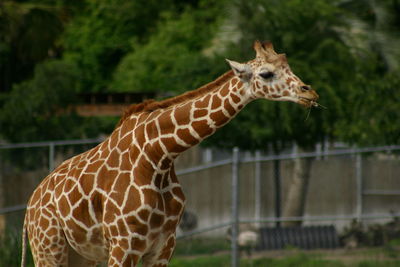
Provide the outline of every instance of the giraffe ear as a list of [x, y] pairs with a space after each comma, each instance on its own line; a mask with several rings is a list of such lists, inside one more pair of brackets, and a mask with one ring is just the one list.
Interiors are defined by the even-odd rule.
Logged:
[[226, 59], [233, 71], [236, 76], [240, 78], [243, 82], [248, 82], [252, 76], [252, 71], [249, 65], [244, 63], [240, 63]]

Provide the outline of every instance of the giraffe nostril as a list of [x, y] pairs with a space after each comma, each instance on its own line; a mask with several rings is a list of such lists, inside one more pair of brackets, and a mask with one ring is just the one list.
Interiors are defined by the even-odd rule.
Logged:
[[308, 91], [311, 90], [311, 87], [307, 85], [303, 85], [302, 87], [301, 85], [301, 89], [304, 91]]

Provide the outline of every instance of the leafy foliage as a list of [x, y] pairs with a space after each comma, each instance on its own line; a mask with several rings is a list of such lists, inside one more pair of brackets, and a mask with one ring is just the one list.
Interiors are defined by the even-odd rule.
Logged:
[[398, 144], [400, 141], [400, 115], [399, 111], [400, 95], [400, 79], [397, 74], [392, 73], [373, 78], [374, 73], [371, 73], [371, 76], [366, 76], [356, 77], [358, 83], [348, 90], [349, 104], [346, 108], [346, 115], [337, 123], [336, 127], [337, 135], [348, 142], [363, 145], [375, 145]]
[[3, 137], [14, 142], [58, 139], [71, 137], [76, 138], [85, 137], [86, 127], [92, 127], [97, 128], [93, 120], [89, 120], [84, 124], [84, 119], [68, 111], [69, 104], [74, 102], [77, 77], [76, 68], [69, 63], [57, 60], [50, 60], [38, 65], [35, 69], [34, 78], [19, 84], [15, 85], [11, 93], [9, 94], [0, 114], [0, 118], [2, 133]]
[[[115, 1], [109, 0], [99, 0], [97, 1], [88, 2], [86, 9], [73, 20], [67, 29], [64, 36], [64, 43], [66, 51], [65, 55], [67, 59], [75, 62], [80, 70], [82, 70], [82, 80], [79, 86], [81, 91], [87, 91], [98, 92], [107, 89], [115, 68], [126, 53], [131, 52], [131, 48], [135, 49], [142, 44], [145, 44], [152, 35], [157, 33], [157, 27], [160, 21], [165, 22], [166, 19], [162, 14], [169, 12], [171, 19], [179, 14], [187, 6], [197, 6], [199, 1], [193, 1], [183, 5], [181, 1], [163, 1], [149, 0], [131, 1], [119, 0]], [[182, 51], [177, 50], [174, 55]], [[143, 63], [139, 61], [135, 64]]]
[[[301, 146], [307, 148], [324, 139], [339, 140], [362, 144], [366, 144], [365, 139], [369, 140], [371, 144], [376, 144], [382, 133], [383, 128], [375, 132], [368, 130], [366, 126], [354, 125], [354, 130], [349, 130], [353, 121], [359, 123], [373, 118], [374, 123], [378, 125], [382, 123], [382, 115], [379, 119], [372, 113], [368, 104], [354, 107], [355, 98], [362, 98], [362, 94], [368, 94], [372, 100], [376, 97], [377, 91], [374, 85], [379, 84], [385, 88], [395, 86], [394, 82], [382, 81], [382, 62], [378, 60], [373, 52], [363, 50], [358, 47], [352, 47], [344, 36], [351, 28], [345, 23], [344, 17], [352, 15], [338, 6], [333, 2], [321, 0], [313, 1], [300, 1], [296, 0], [282, 1], [263, 1], [236, 1], [237, 14], [234, 16], [241, 38], [236, 46], [231, 47], [230, 54], [239, 55], [243, 58], [252, 58], [244, 51], [249, 51], [250, 42], [255, 39], [268, 39], [273, 42], [277, 50], [286, 52], [293, 70], [305, 83], [311, 83], [320, 96], [320, 103], [328, 109], [315, 109], [308, 111], [290, 103], [275, 103], [268, 101], [261, 101], [248, 107], [233, 121], [226, 127], [208, 140], [208, 145], [231, 146], [235, 144], [247, 149], [265, 148], [266, 144], [273, 143], [276, 151], [289, 142], [296, 142]], [[396, 142], [395, 138], [388, 139], [379, 143]], [[383, 114], [391, 111], [381, 106], [381, 110]], [[373, 86], [364, 86], [367, 80]], [[386, 124], [392, 124], [394, 120], [387, 120]], [[359, 77], [366, 77], [363, 83]], [[359, 114], [364, 111], [370, 114]], [[365, 137], [360, 137], [361, 131]], [[249, 135], [251, 142], [247, 142]]]
[[[329, 112], [322, 110], [312, 110], [308, 118], [307, 111], [292, 103], [276, 103], [268, 101], [261, 101], [248, 107], [225, 129], [213, 136], [209, 143], [226, 146], [230, 146], [234, 143], [246, 149], [254, 149], [263, 147], [272, 142], [278, 151], [285, 143], [294, 141], [302, 146], [310, 146], [332, 134], [333, 126], [330, 122], [340, 114], [340, 103], [338, 99], [344, 86], [342, 76], [350, 76], [353, 70], [349, 69], [349, 73], [343, 72], [344, 68], [351, 66], [352, 56], [333, 28], [341, 25], [340, 20], [337, 19], [338, 11], [333, 5], [321, 0], [315, 1], [304, 1], [292, 0], [288, 1], [236, 1], [237, 13], [235, 19], [242, 37], [238, 44], [230, 48], [230, 55], [246, 55], [247, 59], [255, 57], [245, 52], [250, 50], [252, 39], [268, 39], [273, 42], [277, 51], [286, 51], [290, 64], [294, 72], [306, 83], [310, 82], [320, 95], [321, 104], [328, 107]], [[245, 141], [249, 135], [252, 142]], [[235, 133], [232, 138], [231, 133]]]
[[[165, 13], [164, 18], [160, 24], [158, 32], [151, 36], [148, 42], [142, 45], [133, 44], [132, 52], [126, 55], [122, 60], [115, 73], [115, 78], [112, 89], [116, 91], [131, 91], [182, 92], [186, 90], [194, 89], [209, 81], [218, 74], [213, 67], [214, 59], [207, 57], [201, 51], [210, 45], [210, 36], [213, 36], [218, 22], [218, 4], [210, 5], [205, 9], [196, 9], [189, 8], [177, 17], [170, 13]], [[208, 27], [204, 27], [204, 23], [208, 23]]]
[[13, 141], [71, 138], [97, 135], [103, 131], [111, 132], [113, 120], [83, 119], [71, 113], [60, 112], [76, 100], [75, 94], [89, 92], [142, 92], [151, 91], [172, 94], [194, 89], [216, 78], [228, 69], [224, 57], [243, 62], [254, 57], [251, 45], [255, 39], [273, 41], [276, 51], [284, 51], [294, 72], [306, 83], [310, 83], [320, 96], [320, 103], [328, 108], [307, 110], [292, 103], [276, 103], [269, 101], [257, 101], [251, 104], [234, 120], [207, 141], [207, 145], [230, 147], [236, 145], [248, 149], [263, 148], [271, 142], [277, 151], [287, 143], [295, 142], [304, 147], [309, 147], [324, 139], [335, 140], [364, 145], [399, 143], [399, 115], [398, 74], [400, 60], [399, 5], [398, 1], [339, 1], [317, 0], [243, 0], [227, 1], [195, 0], [182, 2], [174, 0], [160, 1], [151, 0], [127, 1], [122, 0], [68, 1], [63, 0], [55, 2], [40, 0], [20, 2], [8, 0], [0, 3], [0, 29], [1, 91], [8, 93], [0, 95], [2, 138]]
[[38, 1], [27, 3], [23, 3], [15, 1], [2, 1], [0, 4], [0, 58], [1, 62], [0, 69], [0, 92], [4, 91], [8, 91], [12, 88], [12, 84], [30, 78], [34, 69], [35, 65], [49, 57], [49, 54], [57, 55], [59, 47], [55, 42], [63, 29], [63, 22], [61, 16], [62, 11], [58, 6]]

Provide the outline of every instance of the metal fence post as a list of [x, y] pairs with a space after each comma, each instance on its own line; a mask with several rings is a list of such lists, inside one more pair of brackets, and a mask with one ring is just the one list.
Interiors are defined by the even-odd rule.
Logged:
[[239, 266], [238, 240], [239, 228], [239, 178], [238, 174], [239, 156], [239, 150], [236, 146], [233, 150], [232, 159], [232, 217], [232, 223], [231, 230], [232, 228], [231, 245], [231, 267], [235, 267]]
[[[260, 159], [261, 157], [261, 153], [258, 149], [255, 154], [255, 185], [254, 189], [255, 195], [255, 220], [260, 222], [261, 216], [261, 163]], [[257, 222], [258, 227], [260, 223]]]
[[49, 142], [49, 172], [52, 172], [54, 169], [54, 165], [55, 149], [55, 145], [52, 141], [50, 144]]
[[[273, 160], [274, 181], [275, 201], [275, 217], [277, 220], [274, 226], [278, 228], [281, 227], [281, 221], [278, 219], [281, 219], [281, 179], [280, 164], [281, 160], [280, 159], [277, 159]], [[274, 155], [278, 156], [278, 153]]]
[[361, 222], [362, 217], [363, 203], [363, 190], [362, 171], [362, 157], [361, 153], [357, 153], [356, 156], [355, 161], [356, 159], [355, 166], [356, 186], [356, 216], [359, 222]]

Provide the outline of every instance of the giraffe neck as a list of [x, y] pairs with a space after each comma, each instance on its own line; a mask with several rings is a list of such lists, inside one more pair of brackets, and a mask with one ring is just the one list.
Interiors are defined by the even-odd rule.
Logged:
[[243, 107], [253, 99], [250, 95], [245, 85], [236, 77], [234, 76], [221, 85], [217, 85], [211, 90], [205, 94], [175, 105], [173, 107], [166, 109], [157, 117], [156, 124], [160, 140], [163, 144], [168, 152], [174, 157], [193, 146], [196, 145], [209, 136], [236, 116]]
[[119, 139], [118, 145], [119, 151], [125, 151], [129, 147], [129, 153], [132, 160], [136, 161], [136, 164], [146, 165], [145, 169], [152, 173], [150, 177], [165, 173], [171, 168], [173, 161], [178, 155], [191, 147], [196, 145], [234, 118], [245, 105], [254, 99], [245, 84], [240, 81], [237, 77], [233, 75], [222, 82], [214, 82], [207, 86], [207, 91], [196, 95], [196, 91], [190, 92], [190, 97], [182, 99], [179, 95], [176, 99], [180, 101], [167, 107], [158, 108], [154, 110], [134, 113], [122, 122], [122, 124], [114, 131], [113, 135], [117, 135]]

